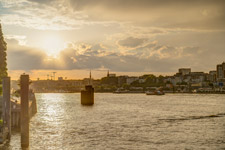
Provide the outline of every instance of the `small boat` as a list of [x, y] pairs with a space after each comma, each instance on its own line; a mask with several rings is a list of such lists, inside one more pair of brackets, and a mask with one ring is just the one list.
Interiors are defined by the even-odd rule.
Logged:
[[148, 91], [147, 90], [146, 95], [164, 95], [166, 94], [162, 91], [157, 90], [155, 91]]
[[127, 90], [117, 90], [113, 92], [115, 94], [128, 93], [130, 92]]

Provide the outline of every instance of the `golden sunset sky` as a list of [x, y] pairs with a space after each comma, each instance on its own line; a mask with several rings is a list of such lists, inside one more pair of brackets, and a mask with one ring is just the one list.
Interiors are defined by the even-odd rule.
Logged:
[[225, 61], [225, 0], [0, 0], [0, 18], [3, 30], [4, 36], [8, 46], [8, 67], [10, 76], [14, 79], [18, 79], [21, 73], [26, 73], [30, 74], [32, 79], [40, 78], [46, 79], [48, 74], [52, 72], [57, 72], [56, 76], [62, 76], [71, 79], [81, 79], [89, 76], [89, 70], [91, 69], [94, 78], [99, 78], [105, 76], [108, 70], [119, 75], [139, 75], [149, 73], [168, 75], [175, 73], [180, 67], [190, 67], [194, 71], [202, 71], [206, 72], [216, 69], [216, 65]]

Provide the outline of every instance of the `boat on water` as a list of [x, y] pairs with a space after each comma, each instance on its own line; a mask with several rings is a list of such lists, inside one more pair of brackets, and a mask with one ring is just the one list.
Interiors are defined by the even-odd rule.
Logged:
[[118, 89], [112, 93], [117, 94], [126, 93], [130, 93], [129, 92], [128, 90], [118, 90]]
[[146, 95], [164, 95], [166, 94], [162, 91], [158, 90], [154, 91], [148, 91], [147, 90]]

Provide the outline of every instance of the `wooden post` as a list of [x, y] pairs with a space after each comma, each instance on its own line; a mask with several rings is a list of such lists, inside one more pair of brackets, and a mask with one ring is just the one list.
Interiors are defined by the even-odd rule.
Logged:
[[8, 128], [8, 135], [7, 137], [10, 141], [11, 135], [11, 107], [10, 92], [11, 91], [10, 88], [11, 90], [10, 85], [10, 77], [4, 77], [3, 80], [3, 107], [2, 105], [3, 111], [3, 126]]
[[28, 148], [29, 146], [29, 97], [29, 75], [21, 75], [20, 80], [21, 92], [20, 90], [21, 98], [21, 119], [20, 124], [21, 122], [21, 147], [24, 148]]

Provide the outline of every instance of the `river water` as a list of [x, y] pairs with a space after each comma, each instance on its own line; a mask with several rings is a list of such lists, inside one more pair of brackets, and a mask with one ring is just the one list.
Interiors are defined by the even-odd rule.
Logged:
[[[183, 94], [167, 94], [163, 96], [156, 96], [141, 94], [100, 94], [95, 94], [95, 104], [92, 106], [82, 106], [80, 103], [80, 94], [36, 94], [38, 109], [38, 113], [31, 119], [30, 126], [30, 150], [119, 150], [190, 150], [194, 149], [199, 150], [225, 150], [225, 95]], [[3, 149], [20, 149], [20, 134], [14, 131], [10, 144]]]

